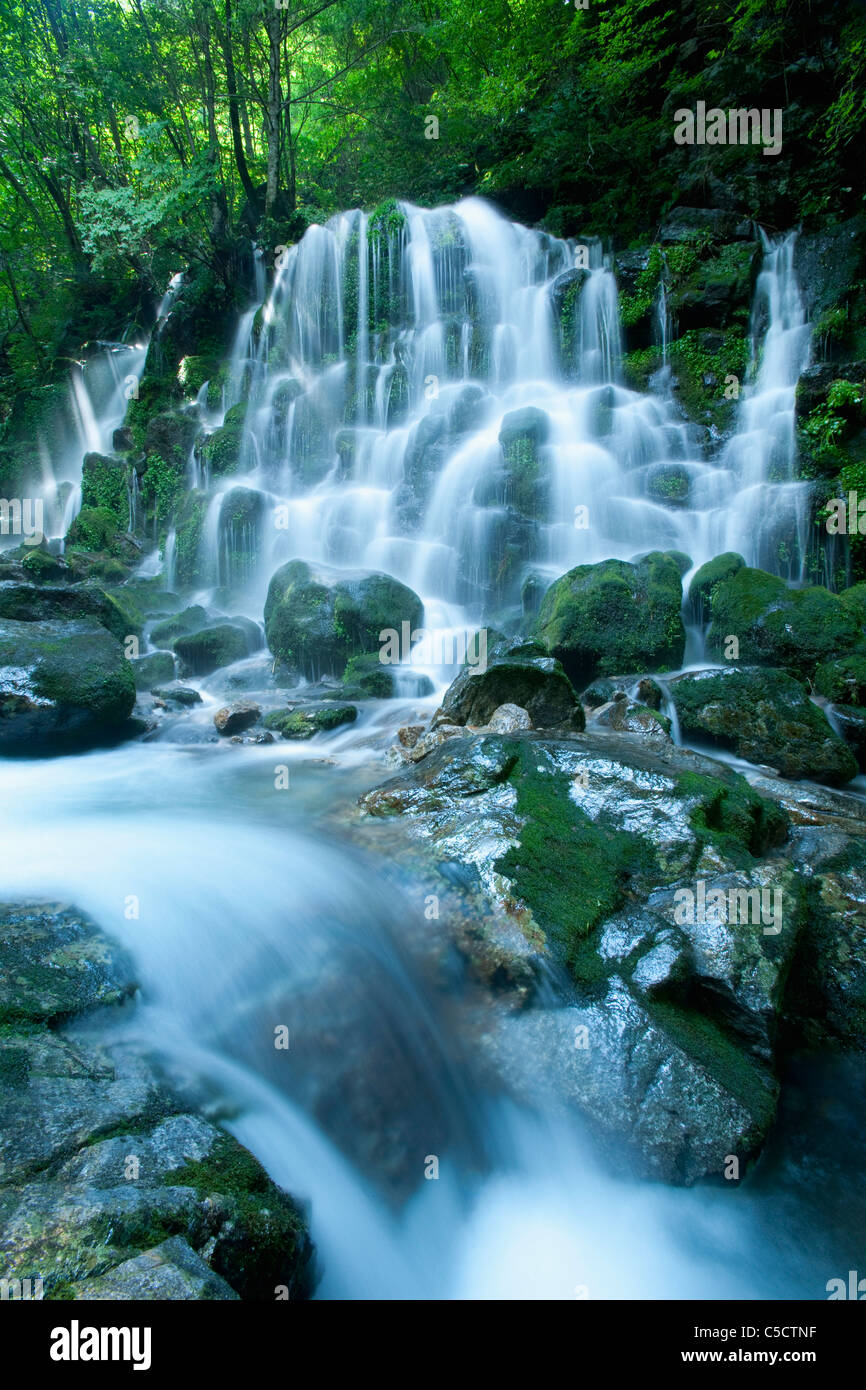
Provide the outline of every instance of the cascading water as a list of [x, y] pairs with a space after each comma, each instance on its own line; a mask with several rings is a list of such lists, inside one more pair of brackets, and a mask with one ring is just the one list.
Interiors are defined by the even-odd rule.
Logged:
[[[740, 549], [749, 563], [799, 574], [804, 558], [808, 485], [795, 481], [794, 387], [808, 356], [809, 335], [793, 271], [793, 237], [766, 246], [752, 322], [756, 380], [744, 390], [737, 431], [718, 458], [704, 457], [699, 431], [681, 418], [669, 392], [669, 372], [660, 373], [659, 392], [645, 395], [620, 383], [621, 347], [616, 282], [596, 244], [588, 270], [568, 242], [509, 223], [481, 200], [474, 198], [430, 212], [403, 203], [377, 222], [356, 211], [314, 227], [282, 257], [269, 298], [242, 316], [231, 358], [226, 403], [247, 401], [239, 471], [215, 484], [201, 544], [204, 582], [234, 589], [236, 607], [259, 619], [269, 577], [287, 559], [384, 570], [413, 587], [425, 602], [427, 628], [445, 629], [519, 613], [524, 581], [546, 584], [571, 566], [661, 549], [683, 550], [697, 566], [725, 549]], [[672, 506], [662, 485], [672, 469], [688, 492]], [[790, 559], [778, 543], [784, 530], [801, 536], [798, 556]], [[245, 498], [243, 528], [233, 521], [241, 493]]]

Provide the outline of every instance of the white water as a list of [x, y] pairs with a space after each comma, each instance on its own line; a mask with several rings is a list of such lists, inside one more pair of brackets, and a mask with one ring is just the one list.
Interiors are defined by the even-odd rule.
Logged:
[[[320, 1298], [629, 1298], [819, 1296], [826, 1277], [796, 1251], [794, 1233], [772, 1231], [772, 1210], [742, 1190], [687, 1191], [610, 1177], [599, 1165], [577, 1120], [523, 1111], [479, 1082], [472, 1036], [430, 981], [417, 945], [419, 912], [383, 863], [342, 846], [322, 818], [327, 803], [357, 794], [359, 769], [327, 767], [292, 749], [292, 794], [273, 792], [274, 749], [184, 748], [160, 744], [40, 762], [0, 761], [0, 800], [17, 811], [4, 833], [0, 901], [37, 895], [74, 901], [130, 948], [143, 986], [143, 1001], [131, 1024], [144, 1041], [212, 1080], [243, 1109], [230, 1127], [287, 1190], [312, 1201], [312, 1229], [324, 1275]], [[410, 1196], [399, 1206], [388, 1200], [391, 1144], [401, 1149], [405, 1111], [412, 1111], [405, 1156]], [[275, 1052], [272, 1032], [279, 1023], [290, 1028], [290, 1051]], [[440, 1179], [424, 1180], [424, 1163], [431, 1153], [440, 1158]], [[139, 919], [126, 918], [130, 894], [139, 900]], [[321, 1101], [329, 1118], [324, 1128], [311, 1111]], [[340, 739], [316, 752], [339, 754]]]

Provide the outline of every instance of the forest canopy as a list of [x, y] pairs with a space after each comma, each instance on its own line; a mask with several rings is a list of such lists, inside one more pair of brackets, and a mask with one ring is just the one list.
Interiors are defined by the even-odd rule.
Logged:
[[[116, 336], [137, 317], [144, 324], [172, 272], [195, 263], [207, 266], [229, 303], [236, 284], [238, 260], [254, 237], [271, 261], [275, 249], [340, 208], [376, 205], [395, 195], [429, 205], [473, 192], [489, 196], [522, 220], [540, 223], [556, 234], [596, 234], [624, 243], [650, 230], [675, 202], [734, 209], [776, 228], [861, 210], [866, 32], [863, 3], [814, 4], [793, 0], [586, 0], [380, 0], [0, 0], [0, 394], [5, 410], [18, 384], [52, 377], [87, 339]], [[683, 148], [672, 141], [674, 110], [701, 100], [717, 105], [784, 109], [785, 139], [780, 160], [753, 160], [749, 148]]]

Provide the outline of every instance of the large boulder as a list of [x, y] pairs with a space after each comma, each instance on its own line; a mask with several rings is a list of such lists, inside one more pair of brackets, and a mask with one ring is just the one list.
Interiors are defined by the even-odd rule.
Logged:
[[0, 618], [23, 622], [74, 620], [92, 620], [97, 622], [119, 640], [141, 633], [142, 617], [134, 596], [125, 596], [121, 589], [110, 595], [97, 585], [88, 583], [48, 588], [42, 586], [2, 582], [0, 586]]
[[713, 656], [722, 658], [729, 636], [735, 636], [739, 643], [739, 659], [745, 662], [783, 668], [796, 677], [812, 677], [818, 664], [863, 647], [862, 628], [852, 608], [826, 589], [818, 586], [797, 590], [789, 589], [781, 578], [751, 567], [741, 567], [711, 588], [710, 600], [712, 622], [707, 637], [708, 649]]
[[495, 711], [502, 705], [513, 705], [525, 710], [535, 728], [552, 728], [565, 725], [578, 729], [584, 728], [584, 715], [576, 693], [558, 660], [546, 655], [540, 644], [519, 640], [497, 644], [491, 651], [486, 669], [468, 665], [463, 668], [445, 694], [442, 704], [443, 716], [454, 725], [487, 726]]
[[681, 617], [681, 559], [671, 553], [653, 552], [633, 563], [614, 559], [574, 568], [554, 583], [544, 597], [534, 631], [549, 652], [561, 662], [570, 679], [581, 688], [597, 676], [625, 671], [674, 669], [682, 663], [686, 636]]
[[264, 611], [265, 629], [268, 646], [279, 660], [314, 680], [325, 674], [342, 677], [350, 658], [361, 653], [378, 653], [382, 648], [381, 632], [391, 630], [400, 639], [406, 622], [411, 632], [421, 625], [424, 607], [415, 592], [386, 574], [363, 571], [341, 571], [296, 560], [283, 565], [271, 578]]
[[751, 762], [773, 766], [786, 778], [807, 778], [839, 786], [858, 774], [854, 756], [830, 726], [823, 712], [811, 701], [805, 687], [782, 670], [750, 667], [724, 669], [691, 672], [671, 680], [670, 689], [683, 737], [697, 737], [730, 750]]
[[44, 751], [56, 745], [91, 743], [124, 724], [131, 712], [135, 701], [134, 674], [119, 642], [93, 620], [62, 622], [22, 622], [0, 619], [0, 749]]
[[176, 638], [173, 643], [173, 648], [181, 663], [181, 674], [185, 676], [201, 676], [244, 659], [256, 650], [261, 639], [256, 625], [241, 619], [234, 619], [214, 624], [193, 633]]
[[717, 585], [728, 579], [746, 564], [742, 556], [735, 552], [725, 552], [704, 564], [697, 570], [690, 583], [688, 593], [689, 601], [703, 618], [704, 611], [708, 611], [712, 593]]

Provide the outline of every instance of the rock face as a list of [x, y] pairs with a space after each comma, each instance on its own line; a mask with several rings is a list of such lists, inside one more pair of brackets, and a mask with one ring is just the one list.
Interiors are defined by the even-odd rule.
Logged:
[[88, 744], [118, 730], [130, 715], [135, 701], [135, 684], [132, 670], [119, 642], [94, 621], [50, 622], [19, 622], [0, 619], [0, 749], [46, 751], [57, 747]]
[[293, 561], [281, 567], [271, 579], [264, 611], [266, 637], [270, 649], [279, 660], [314, 680], [325, 674], [341, 677], [351, 656], [381, 651], [381, 631], [391, 629], [399, 642], [405, 622], [414, 630], [420, 626], [424, 612], [418, 595], [390, 576], [373, 572], [345, 572]]
[[140, 630], [140, 618], [122, 604], [122, 590], [117, 594], [110, 594], [95, 584], [85, 583], [53, 588], [5, 582], [0, 584], [0, 618], [24, 622], [73, 620], [89, 619], [100, 624], [116, 638], [121, 641], [129, 635], [137, 635]]
[[489, 654], [487, 668], [482, 670], [466, 665], [449, 688], [442, 701], [442, 714], [447, 721], [456, 725], [487, 726], [495, 711], [502, 705], [515, 705], [526, 711], [534, 728], [550, 728], [566, 725], [573, 728], [583, 728], [584, 718], [576, 693], [559, 661], [546, 655], [539, 643], [518, 641], [497, 643]]
[[811, 778], [833, 785], [842, 785], [858, 773], [855, 758], [831, 727], [822, 711], [811, 701], [805, 687], [782, 670], [751, 667], [688, 673], [671, 681], [670, 689], [684, 737], [699, 736], [723, 746], [749, 761], [772, 766], [787, 778]]
[[681, 618], [681, 578], [680, 557], [655, 551], [635, 563], [615, 560], [574, 568], [555, 582], [544, 596], [534, 633], [561, 663], [570, 679], [580, 688], [598, 676], [625, 671], [674, 669], [682, 663], [686, 635]]
[[[137, 987], [129, 958], [77, 912], [54, 905], [0, 907], [0, 1246], [0, 1278], [43, 1277], [47, 1298], [85, 1299], [194, 1298], [273, 1300], [275, 1285], [284, 1284], [292, 1297], [304, 1297], [310, 1286], [310, 1246], [302, 1218], [290, 1198], [271, 1183], [258, 1163], [231, 1137], [193, 1111], [131, 1043], [106, 1043], [100, 1032]], [[87, 1027], [76, 1017], [87, 1009]]]
[[[784, 853], [786, 815], [725, 766], [672, 746], [649, 750], [618, 734], [591, 731], [552, 738], [539, 733], [451, 738], [412, 768], [365, 795], [361, 806], [374, 817], [405, 815], [408, 828], [441, 859], [474, 870], [489, 904], [470, 946], [472, 960], [496, 959], [496, 978], [516, 993], [498, 1028], [485, 1029], [482, 1047], [495, 1070], [526, 1104], [546, 1093], [581, 1112], [612, 1159], [627, 1153], [641, 1171], [666, 1181], [687, 1182], [722, 1171], [730, 1153], [745, 1159], [757, 1151], [772, 1121], [779, 1087], [773, 1065], [784, 998], [804, 922], [804, 894]], [[568, 970], [555, 999], [533, 988], [544, 959]], [[683, 893], [694, 909], [683, 911]]]
[[778, 577], [744, 566], [716, 584], [711, 593], [710, 606], [712, 621], [707, 638], [708, 652], [721, 659], [729, 635], [737, 636], [739, 644], [739, 658], [742, 662], [779, 667], [800, 678], [812, 676], [818, 664], [863, 649], [862, 625], [855, 614], [839, 597], [820, 587], [792, 590]]

